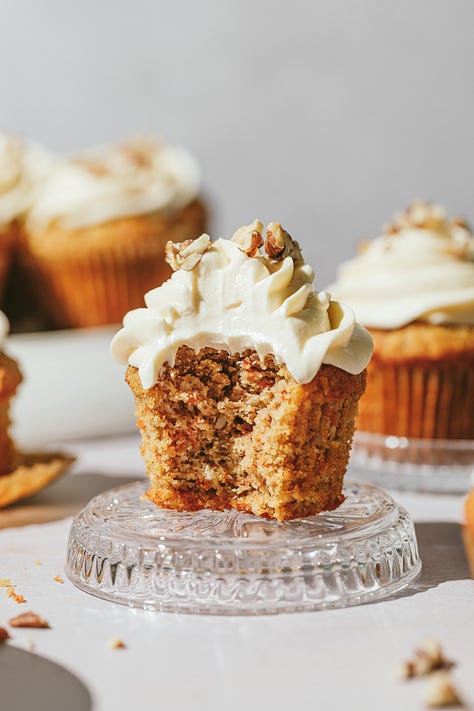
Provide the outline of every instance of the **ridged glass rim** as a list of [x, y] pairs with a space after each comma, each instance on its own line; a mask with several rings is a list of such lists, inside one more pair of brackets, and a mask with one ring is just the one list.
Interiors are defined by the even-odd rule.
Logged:
[[[103, 599], [149, 610], [212, 614], [264, 614], [343, 607], [383, 599], [410, 585], [421, 569], [414, 526], [410, 516], [385, 492], [371, 486], [348, 483], [345, 489], [347, 501], [334, 511], [303, 519], [280, 523], [233, 511], [221, 512], [203, 511], [183, 513], [165, 511], [143, 498], [146, 482], [142, 481], [99, 494], [72, 520], [65, 573], [77, 588]], [[151, 536], [148, 529], [157, 522], [158, 530]], [[217, 533], [208, 534], [209, 528], [216, 527]]]

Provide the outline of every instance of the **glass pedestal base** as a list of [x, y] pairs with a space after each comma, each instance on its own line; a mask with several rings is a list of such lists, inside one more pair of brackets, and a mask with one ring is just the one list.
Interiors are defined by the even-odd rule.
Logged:
[[348, 473], [349, 478], [388, 488], [429, 493], [466, 493], [474, 483], [474, 441], [464, 440], [434, 440], [389, 436], [357, 431], [355, 435]]
[[337, 510], [312, 517], [280, 523], [233, 511], [178, 512], [161, 509], [143, 498], [147, 482], [142, 481], [99, 494], [73, 520], [69, 538], [66, 574], [78, 588], [106, 600], [146, 609], [179, 612], [221, 614], [256, 614], [313, 610], [359, 604], [387, 597], [410, 584], [421, 569], [413, 523], [407, 513], [386, 493], [369, 486], [354, 484], [345, 487], [346, 500]]

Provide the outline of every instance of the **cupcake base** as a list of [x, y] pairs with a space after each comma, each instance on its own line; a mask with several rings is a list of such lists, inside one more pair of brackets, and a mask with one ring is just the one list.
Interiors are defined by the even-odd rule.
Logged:
[[281, 521], [311, 515], [336, 508], [343, 502], [342, 485], [353, 435], [357, 403], [365, 384], [365, 372], [354, 376], [332, 366], [323, 365], [310, 383], [301, 385], [292, 378], [284, 365], [277, 364], [271, 355], [261, 361], [255, 351], [249, 350], [241, 354], [230, 355], [226, 352], [205, 348], [197, 353], [186, 346], [180, 346], [173, 367], [166, 365], [152, 389], [143, 390], [136, 367], [127, 368], [127, 381], [135, 395], [137, 421], [142, 433], [142, 451], [151, 485], [147, 497], [161, 507], [191, 511], [206, 508], [217, 510], [232, 508]]
[[367, 388], [359, 404], [357, 429], [363, 432], [412, 438], [469, 440], [474, 438], [474, 327], [433, 326], [415, 323], [401, 329], [389, 332], [371, 330], [375, 345], [374, 356], [367, 369]]
[[159, 213], [124, 218], [101, 225], [71, 231], [58, 224], [51, 225], [45, 232], [25, 234], [18, 255], [20, 267], [33, 287], [45, 318], [56, 328], [89, 327], [118, 323], [129, 310], [143, 306], [143, 294], [159, 285], [172, 274], [164, 258], [165, 243], [169, 240], [178, 241], [199, 236], [205, 229], [206, 216], [203, 204], [198, 199], [175, 214], [167, 216]]

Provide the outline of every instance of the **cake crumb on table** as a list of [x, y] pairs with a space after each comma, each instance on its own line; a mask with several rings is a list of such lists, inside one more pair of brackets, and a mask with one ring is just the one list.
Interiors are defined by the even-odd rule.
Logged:
[[58, 575], [57, 574], [54, 578], [54, 581], [58, 582], [56, 583], [64, 584], [64, 580]]
[[108, 647], [111, 649], [124, 649], [126, 648], [126, 644], [120, 639], [116, 637], [114, 637], [109, 640]]
[[29, 611], [15, 617], [11, 618], [8, 622], [9, 625], [13, 627], [30, 628], [50, 628], [49, 623], [35, 612]]

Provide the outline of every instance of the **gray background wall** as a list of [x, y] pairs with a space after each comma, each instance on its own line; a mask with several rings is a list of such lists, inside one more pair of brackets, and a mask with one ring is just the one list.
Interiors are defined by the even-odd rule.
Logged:
[[226, 234], [255, 217], [280, 220], [303, 245], [316, 270], [320, 287], [333, 278], [338, 261], [351, 255], [360, 237], [375, 236], [390, 214], [416, 195], [445, 202], [451, 211], [474, 218], [473, 192], [474, 164], [473, 118], [474, 112], [474, 2], [470, 0], [287, 0], [282, 2], [267, 0], [168, 2], [93, 0], [70, 3], [63, 0], [0, 0], [2, 33], [0, 48], [0, 127], [5, 131], [26, 134], [60, 151], [144, 131], [156, 131], [168, 140], [190, 146], [202, 164], [207, 192], [214, 206], [214, 235]]

